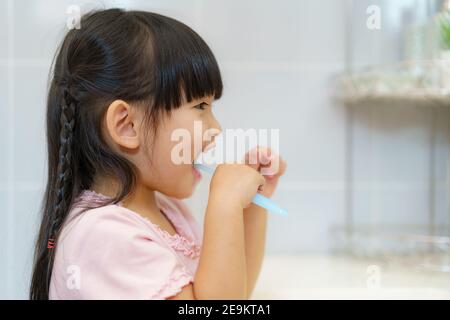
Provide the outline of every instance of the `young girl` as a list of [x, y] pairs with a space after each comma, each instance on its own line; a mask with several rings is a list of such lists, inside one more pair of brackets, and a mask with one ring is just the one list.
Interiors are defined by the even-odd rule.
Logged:
[[[266, 196], [271, 196], [286, 164], [268, 149], [256, 148], [257, 163], [225, 164], [219, 165], [211, 181], [203, 233], [181, 199], [189, 197], [201, 175], [191, 163], [197, 156], [213, 144], [203, 141], [201, 150], [182, 150], [192, 157], [190, 163], [176, 164], [171, 160], [172, 150], [176, 142], [171, 140], [171, 132], [182, 127], [193, 135], [194, 121], [201, 121], [203, 130], [221, 129], [211, 110], [212, 102], [222, 96], [222, 82], [217, 62], [205, 42], [191, 29], [178, 21], [154, 13], [111, 9], [83, 15], [79, 28], [69, 31], [58, 50], [49, 90], [47, 107], [48, 181], [44, 199], [42, 221], [36, 246], [34, 267], [30, 292], [30, 299], [249, 299], [256, 281], [263, 257], [267, 212], [250, 203], [258, 189]], [[271, 165], [271, 161], [279, 161], [278, 173], [264, 177], [259, 171], [263, 166]]]

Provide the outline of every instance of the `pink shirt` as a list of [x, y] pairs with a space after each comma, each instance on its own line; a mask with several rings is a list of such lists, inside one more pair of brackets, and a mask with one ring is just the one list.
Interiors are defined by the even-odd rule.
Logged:
[[181, 201], [156, 193], [157, 204], [175, 228], [178, 233], [173, 236], [149, 220], [119, 204], [90, 209], [80, 214], [82, 208], [76, 205], [84, 202], [93, 203], [104, 200], [107, 196], [85, 189], [76, 200], [65, 223], [55, 248], [56, 251], [50, 286], [49, 299], [165, 299], [174, 295], [181, 291], [183, 286], [193, 282], [199, 259], [202, 237], [201, 229], [185, 204]]

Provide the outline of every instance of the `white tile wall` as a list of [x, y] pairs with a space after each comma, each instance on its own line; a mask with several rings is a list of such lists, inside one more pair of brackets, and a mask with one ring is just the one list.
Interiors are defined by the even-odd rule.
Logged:
[[0, 50], [0, 61], [2, 61], [1, 65], [3, 66], [5, 62], [3, 60], [7, 58], [8, 57], [7, 42], [8, 25], [7, 12], [5, 5], [2, 5], [2, 9], [0, 12], [0, 44], [1, 42], [0, 48], [3, 50]]
[[[426, 224], [429, 220], [430, 203], [435, 203], [436, 224], [448, 224], [449, 219], [448, 202], [448, 195], [449, 110], [445, 107], [434, 107], [395, 105], [385, 106], [373, 105], [355, 109], [353, 134], [354, 140], [354, 151], [353, 156], [355, 184], [354, 211], [355, 223], [362, 224], [372, 223], [399, 224]], [[430, 198], [430, 179], [433, 161], [434, 163], [436, 192], [433, 199]], [[436, 147], [433, 153], [431, 146], [433, 127], [436, 141]], [[432, 153], [436, 159], [431, 159]]]
[[6, 148], [8, 137], [7, 133], [8, 133], [7, 123], [8, 97], [7, 93], [8, 89], [7, 85], [8, 72], [8, 68], [0, 65], [0, 82], [3, 86], [0, 96], [0, 108], [2, 115], [0, 118], [0, 144], [3, 148], [2, 152], [2, 156], [0, 158], [0, 168], [2, 168], [0, 171], [0, 185], [4, 185], [7, 181], [7, 170], [6, 172], [7, 164], [7, 157], [5, 156], [6, 152], [5, 148]]
[[26, 166], [16, 165], [14, 169], [14, 177], [16, 183], [34, 183], [40, 185], [45, 184], [46, 170], [46, 149], [42, 147], [46, 145], [45, 124], [45, 104], [47, 85], [45, 80], [48, 74], [49, 66], [38, 67], [34, 66], [17, 66], [14, 70], [15, 79], [14, 98], [14, 158], [19, 159], [23, 158]]
[[[2, 187], [0, 191], [0, 215], [2, 222], [0, 225], [0, 243], [2, 244], [0, 247], [0, 297], [4, 299], [8, 296], [8, 285], [7, 280], [10, 272], [8, 263], [7, 262], [7, 258], [9, 261], [8, 252], [8, 244], [9, 246], [8, 237], [8, 227], [6, 219], [8, 207], [8, 200], [7, 193], [4, 187]], [[3, 183], [5, 182], [1, 182], [1, 185], [4, 186]]]
[[37, 213], [39, 211], [43, 189], [31, 189], [21, 188], [14, 191], [14, 199], [15, 203], [13, 220], [14, 236], [11, 243], [13, 255], [11, 264], [12, 270], [9, 280], [11, 284], [9, 296], [15, 299], [27, 299], [30, 281], [35, 237], [36, 237]]

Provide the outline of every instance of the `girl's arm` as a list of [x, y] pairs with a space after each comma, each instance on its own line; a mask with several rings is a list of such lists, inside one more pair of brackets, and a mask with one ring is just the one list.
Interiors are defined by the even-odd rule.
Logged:
[[199, 262], [194, 283], [186, 286], [172, 299], [248, 299], [248, 288], [243, 209], [249, 204], [256, 193], [259, 186], [264, 184], [264, 178], [259, 172], [245, 165], [233, 164], [223, 164], [217, 168], [211, 182], [209, 199], [205, 217], [203, 243]]
[[[267, 224], [267, 211], [259, 206], [252, 204], [244, 210], [244, 219], [245, 241], [247, 269], [248, 289], [248, 297], [250, 298], [259, 275], [264, 255]], [[283, 175], [286, 169], [286, 164], [284, 160], [276, 154], [273, 154], [271, 149], [262, 147], [258, 147], [253, 149], [246, 155], [245, 160], [246, 164], [258, 171], [263, 167], [270, 167], [275, 164], [279, 170], [271, 176], [267, 177], [261, 194], [267, 197], [271, 197], [276, 188], [280, 176]], [[252, 156], [257, 160], [256, 163], [249, 162]]]
[[[225, 188], [215, 194], [212, 187], [205, 222], [205, 230], [203, 247], [195, 282], [195, 291], [193, 285], [189, 285], [174, 299], [195, 299], [194, 293], [203, 299], [214, 299], [223, 296], [233, 295], [233, 298], [240, 299], [235, 294], [246, 299], [250, 297], [253, 290], [261, 268], [264, 252], [267, 223], [267, 211], [253, 204], [245, 209], [232, 209], [233, 198], [231, 194], [221, 200], [220, 196], [215, 198], [214, 194], [224, 195], [228, 191], [233, 190], [237, 194], [247, 194], [244, 203], [249, 204], [256, 191], [248, 193], [248, 190], [254, 190], [254, 186], [245, 184], [245, 175], [238, 170], [239, 165], [232, 166], [228, 165], [234, 173], [238, 174], [238, 178], [231, 183], [221, 183]], [[264, 178], [259, 174], [259, 184], [265, 184], [261, 194], [270, 198], [276, 188], [279, 179], [284, 173], [287, 167], [286, 162], [277, 155], [273, 155], [264, 166], [270, 166], [275, 160], [278, 170], [274, 175]], [[242, 246], [241, 242], [244, 237], [244, 245], [245, 258], [242, 257]], [[260, 169], [258, 164], [250, 166], [254, 169]], [[208, 279], [212, 279], [214, 285], [209, 286]], [[234, 272], [244, 267], [239, 275]], [[225, 182], [226, 178], [221, 181], [220, 176], [216, 181]], [[213, 248], [220, 248], [223, 252], [218, 251]], [[242, 294], [244, 285], [247, 290]], [[221, 282], [226, 283], [222, 288]], [[232, 276], [227, 278], [228, 272]], [[216, 169], [215, 177], [216, 177], [218, 170]], [[201, 278], [201, 282], [196, 280]], [[232, 281], [227, 283], [227, 279]], [[212, 294], [209, 290], [213, 290]]]
[[185, 286], [181, 292], [170, 299], [181, 300], [241, 299], [247, 299], [247, 277], [243, 217], [243, 209], [236, 206], [229, 202], [210, 197], [205, 217], [203, 242], [201, 254], [196, 274], [194, 283]]
[[247, 269], [247, 296], [250, 298], [259, 275], [264, 255], [267, 223], [267, 210], [252, 203], [250, 206], [244, 210], [244, 222], [245, 242], [245, 246]]
[[195, 279], [194, 292], [197, 299], [247, 299], [247, 275], [243, 215], [243, 209], [224, 199], [215, 199], [214, 197], [209, 200], [205, 222], [205, 230], [202, 251]]

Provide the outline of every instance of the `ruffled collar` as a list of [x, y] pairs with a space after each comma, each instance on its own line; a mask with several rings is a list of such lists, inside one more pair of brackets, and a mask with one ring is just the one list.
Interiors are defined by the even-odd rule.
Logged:
[[[172, 235], [167, 231], [161, 228], [159, 225], [155, 224], [149, 219], [125, 207], [121, 201], [114, 205], [116, 205], [126, 209], [151, 224], [154, 228], [169, 245], [174, 249], [193, 259], [199, 257], [200, 255], [201, 246], [196, 243], [187, 239], [182, 232], [182, 230], [179, 225], [172, 216], [174, 214], [171, 208], [157, 196], [156, 197], [157, 203], [161, 211], [172, 224], [176, 230], [176, 234]], [[110, 197], [105, 195], [85, 188], [78, 197], [78, 199], [84, 202], [100, 204], [112, 199]]]

